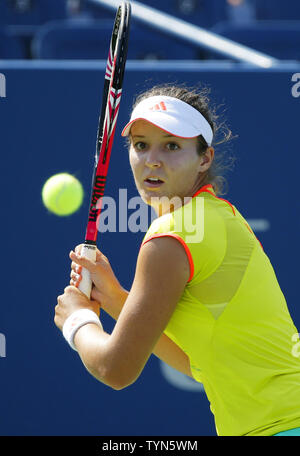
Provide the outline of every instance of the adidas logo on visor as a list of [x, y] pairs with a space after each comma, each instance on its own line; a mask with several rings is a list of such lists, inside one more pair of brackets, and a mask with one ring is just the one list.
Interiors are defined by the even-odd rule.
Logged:
[[167, 108], [164, 102], [162, 100], [160, 103], [156, 104], [153, 106], [149, 108], [149, 110], [154, 111], [167, 111]]

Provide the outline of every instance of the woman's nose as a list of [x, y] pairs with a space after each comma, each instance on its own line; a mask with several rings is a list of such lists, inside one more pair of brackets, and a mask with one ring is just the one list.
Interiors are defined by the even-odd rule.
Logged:
[[146, 161], [146, 165], [151, 168], [156, 168], [161, 166], [161, 161], [160, 152], [158, 148], [152, 147], [152, 148], [148, 150]]

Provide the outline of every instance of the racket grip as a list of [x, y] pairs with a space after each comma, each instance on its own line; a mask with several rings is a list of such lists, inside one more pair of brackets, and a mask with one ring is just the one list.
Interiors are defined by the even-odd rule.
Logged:
[[[90, 299], [91, 292], [92, 286], [92, 282], [90, 277], [90, 273], [86, 268], [82, 268], [81, 275], [81, 280], [78, 287], [80, 291], [81, 291]], [[98, 248], [94, 245], [84, 244], [81, 251], [81, 255], [86, 258], [92, 261], [96, 261], [96, 250]]]

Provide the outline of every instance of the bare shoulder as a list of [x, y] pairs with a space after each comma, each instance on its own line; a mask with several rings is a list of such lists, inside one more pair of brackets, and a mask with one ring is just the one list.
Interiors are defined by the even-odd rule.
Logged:
[[190, 267], [188, 258], [185, 250], [178, 240], [170, 236], [163, 236], [154, 238], [145, 243], [140, 250], [137, 265], [137, 270], [141, 268], [154, 279], [156, 277], [159, 279], [160, 283], [177, 280], [179, 286], [185, 286], [190, 276]]

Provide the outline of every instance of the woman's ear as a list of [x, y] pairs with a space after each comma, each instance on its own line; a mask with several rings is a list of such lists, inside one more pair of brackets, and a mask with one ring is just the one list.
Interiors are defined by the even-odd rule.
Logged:
[[199, 169], [200, 173], [201, 172], [207, 171], [209, 169], [214, 158], [214, 148], [212, 147], [208, 147], [204, 154], [201, 157]]

